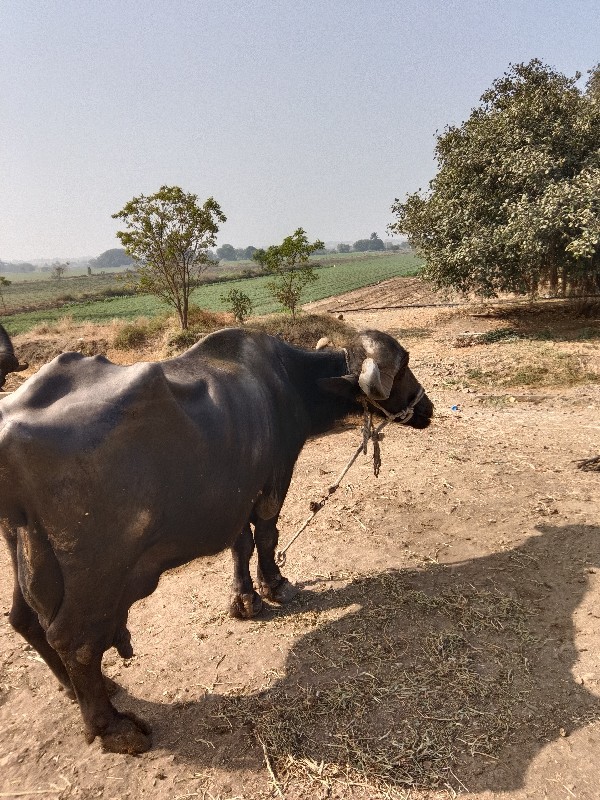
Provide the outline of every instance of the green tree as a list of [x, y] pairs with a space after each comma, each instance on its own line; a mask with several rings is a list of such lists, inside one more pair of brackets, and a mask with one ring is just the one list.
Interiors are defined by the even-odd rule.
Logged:
[[391, 207], [397, 218], [390, 228], [391, 232], [408, 234], [409, 241], [426, 260], [425, 275], [437, 285], [494, 297], [499, 292], [533, 293], [543, 286], [555, 293], [597, 288], [600, 271], [600, 225], [599, 202], [600, 160], [600, 104], [576, 86], [580, 76], [567, 77], [534, 59], [527, 64], [514, 65], [481, 97], [481, 104], [460, 127], [448, 127], [437, 139], [436, 154], [439, 168], [426, 193], [417, 192]]
[[266, 250], [260, 249], [255, 252], [253, 258], [274, 278], [266, 285], [270, 292], [295, 319], [302, 292], [307, 284], [317, 279], [309, 260], [311, 254], [324, 247], [324, 242], [317, 240], [310, 244], [303, 228], [298, 228], [293, 235], [286, 237], [280, 245], [272, 245]]
[[69, 266], [69, 262], [59, 263], [61, 262], [56, 262], [52, 265], [51, 272], [51, 278], [61, 281]]
[[353, 249], [358, 252], [377, 251], [381, 251], [385, 250], [385, 245], [376, 232], [373, 232], [368, 239], [357, 240], [353, 245]]
[[229, 261], [233, 261], [237, 260], [236, 249], [230, 244], [223, 244], [221, 247], [217, 248], [216, 253], [218, 258], [222, 260]]
[[113, 248], [101, 253], [97, 258], [89, 260], [90, 266], [98, 270], [110, 268], [115, 268], [123, 266], [128, 266], [132, 264], [133, 260], [126, 252], [124, 248]]
[[370, 251], [384, 251], [385, 247], [384, 243], [377, 233], [373, 232], [370, 236]]
[[189, 297], [201, 274], [210, 263], [209, 248], [215, 244], [219, 225], [227, 220], [218, 203], [211, 197], [199, 206], [197, 195], [185, 192], [179, 187], [162, 186], [155, 195], [135, 197], [112, 217], [124, 221], [127, 230], [116, 232], [127, 253], [137, 262], [138, 291], [155, 295], [175, 309], [182, 329], [186, 330], [188, 326]]
[[594, 66], [591, 70], [588, 70], [589, 77], [586, 84], [586, 90], [589, 97], [597, 102], [600, 102], [600, 63]]
[[350, 244], [346, 243], [339, 243], [337, 247], [338, 252], [341, 253], [349, 253], [351, 249], [351, 248]]

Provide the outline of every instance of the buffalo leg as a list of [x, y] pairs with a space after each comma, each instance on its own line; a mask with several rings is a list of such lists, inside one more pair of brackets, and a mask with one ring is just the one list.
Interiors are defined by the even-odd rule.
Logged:
[[232, 617], [243, 619], [251, 618], [260, 612], [262, 605], [262, 601], [259, 595], [254, 590], [252, 579], [250, 573], [249, 562], [254, 550], [254, 541], [250, 525], [246, 524], [231, 548], [233, 560], [233, 567], [234, 573], [232, 587], [232, 593], [229, 605], [229, 612]]
[[298, 590], [282, 575], [275, 561], [275, 553], [279, 538], [279, 534], [276, 524], [278, 516], [268, 520], [263, 520], [257, 517], [255, 522], [254, 539], [257, 548], [258, 560], [257, 578], [259, 594], [264, 598], [277, 603], [287, 603], [296, 596]]
[[55, 676], [64, 690], [74, 699], [74, 694], [69, 676], [59, 655], [48, 643], [45, 632], [40, 623], [37, 615], [24, 598], [18, 579], [17, 553], [16, 536], [3, 531], [9, 550], [13, 567], [14, 579], [13, 601], [9, 617], [9, 621], [13, 628], [38, 652]]
[[9, 620], [12, 626], [40, 655], [58, 680], [60, 685], [73, 700], [74, 694], [68, 673], [58, 653], [51, 647], [46, 638], [45, 632], [40, 624], [36, 614], [25, 601], [18, 584], [16, 582], [13, 595], [13, 603], [9, 616]]
[[91, 743], [97, 735], [101, 738], [103, 749], [112, 752], [135, 754], [144, 752], [151, 747], [150, 728], [141, 720], [131, 713], [118, 712], [110, 701], [101, 667], [103, 650], [89, 643], [81, 644], [76, 650], [63, 648], [57, 639], [55, 646], [59, 651], [69, 673], [84, 722], [87, 742]]
[[114, 632], [114, 596], [116, 588], [107, 575], [104, 585], [99, 581], [96, 586], [103, 585], [104, 592], [89, 592], [89, 575], [85, 574], [72, 576], [71, 584], [66, 585], [64, 598], [58, 613], [46, 631], [48, 641], [60, 656], [67, 670], [83, 718], [87, 740], [90, 744], [97, 736], [101, 738], [103, 748], [107, 751], [134, 754], [147, 751], [151, 747], [150, 728], [133, 714], [118, 712], [109, 700], [109, 692], [101, 668], [102, 654], [113, 645]]

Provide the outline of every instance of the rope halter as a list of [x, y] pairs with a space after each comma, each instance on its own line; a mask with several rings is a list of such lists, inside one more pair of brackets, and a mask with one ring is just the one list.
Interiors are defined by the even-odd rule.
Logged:
[[424, 388], [419, 384], [419, 388], [415, 396], [407, 405], [404, 409], [394, 414], [390, 413], [374, 400], [368, 396], [364, 398], [363, 402], [364, 408], [369, 403], [380, 411], [386, 418], [386, 422], [397, 421], [401, 424], [406, 424], [412, 419], [416, 405], [418, 404], [425, 394]]

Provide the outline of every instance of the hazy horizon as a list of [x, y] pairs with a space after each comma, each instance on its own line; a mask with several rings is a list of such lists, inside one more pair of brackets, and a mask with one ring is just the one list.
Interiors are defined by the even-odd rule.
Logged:
[[431, 0], [320, 2], [251, 0], [242, 5], [226, 0], [172, 0], [101, 0], [36, 3], [29, 0], [5, 0], [0, 6], [0, 141], [0, 261], [90, 258], [121, 244], [115, 235], [120, 223], [110, 217], [135, 195], [153, 193], [166, 183], [217, 200], [228, 219], [219, 232], [218, 244], [261, 247], [278, 242], [301, 225], [311, 239], [350, 242], [376, 231], [385, 240], [394, 199], [426, 186], [435, 173], [435, 132], [465, 120], [485, 89], [512, 64], [537, 58], [570, 76], [590, 69], [599, 61], [600, 21], [596, 2], [450, 0], [442, 4]]
[[[61, 255], [53, 257], [36, 257], [28, 259], [4, 259], [0, 258], [0, 263], [15, 264], [29, 263], [37, 266], [41, 264], [45, 264], [53, 262], [86, 262], [96, 258], [108, 250], [115, 249], [124, 249], [121, 243], [118, 241], [114, 248], [108, 248], [101, 253], [89, 254], [81, 254]], [[330, 249], [334, 248], [339, 244], [353, 244], [361, 238], [370, 238], [367, 236], [361, 236], [349, 241], [333, 240], [325, 241], [325, 248]], [[381, 236], [384, 242], [392, 242], [400, 244], [406, 241], [406, 237], [398, 236], [387, 236]], [[231, 242], [226, 243], [231, 244], [237, 249], [251, 246], [252, 242], [245, 244], [239, 244]], [[356, 251], [364, 254], [369, 253], [372, 255], [385, 251]], [[220, 244], [210, 249], [214, 251], [221, 246]]]

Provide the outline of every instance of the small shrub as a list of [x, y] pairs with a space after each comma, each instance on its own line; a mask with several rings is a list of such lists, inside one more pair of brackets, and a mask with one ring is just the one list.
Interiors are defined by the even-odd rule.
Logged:
[[488, 331], [483, 334], [481, 338], [482, 342], [486, 344], [490, 344], [502, 341], [515, 341], [522, 337], [519, 331], [511, 327], [501, 328]]
[[227, 303], [237, 322], [243, 325], [246, 319], [251, 315], [253, 308], [253, 303], [250, 297], [243, 292], [237, 289], [230, 289], [228, 293], [221, 296], [221, 300], [225, 303]]
[[134, 322], [122, 325], [120, 325], [115, 319], [115, 323], [119, 326], [116, 334], [113, 340], [113, 346], [117, 349], [127, 350], [143, 347], [147, 345], [161, 333], [165, 330], [169, 323], [169, 316], [158, 316], [149, 318], [143, 317], [137, 318]]
[[178, 331], [168, 338], [168, 346], [174, 350], [183, 350], [187, 349], [196, 343], [202, 337], [202, 333], [188, 328], [189, 329]]

